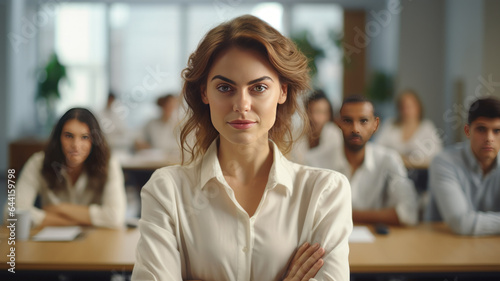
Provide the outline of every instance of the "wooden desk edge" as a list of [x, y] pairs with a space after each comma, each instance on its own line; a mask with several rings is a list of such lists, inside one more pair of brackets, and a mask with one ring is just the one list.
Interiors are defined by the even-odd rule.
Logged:
[[368, 266], [350, 265], [350, 273], [385, 273], [389, 272], [394, 273], [416, 273], [420, 272], [425, 273], [429, 273], [440, 272], [438, 273], [447, 272], [453, 273], [456, 272], [500, 272], [500, 267], [497, 265], [455, 265], [451, 266], [447, 265], [422, 265], [400, 266]]
[[[58, 264], [52, 264], [48, 263], [46, 264], [40, 263], [32, 264], [26, 263], [20, 264], [16, 263], [16, 271], [24, 271], [22, 270], [31, 271], [123, 271], [132, 272], [134, 265], [128, 264], [115, 264], [111, 265], [107, 264], [68, 264], [64, 265]], [[7, 263], [3, 263], [0, 267], [0, 270], [6, 270], [11, 267]]]

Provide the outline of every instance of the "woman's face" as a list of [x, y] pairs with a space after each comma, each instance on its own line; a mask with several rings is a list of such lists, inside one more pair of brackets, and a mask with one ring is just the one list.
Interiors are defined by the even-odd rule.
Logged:
[[418, 120], [420, 117], [420, 109], [418, 103], [416, 99], [413, 95], [408, 94], [404, 94], [401, 98], [400, 105], [400, 111], [401, 117], [403, 121], [414, 120]]
[[256, 51], [232, 47], [222, 52], [215, 60], [207, 77], [206, 89], [202, 89], [202, 99], [204, 103], [209, 105], [212, 124], [219, 133], [221, 138], [235, 144], [249, 144], [259, 141], [267, 143], [269, 130], [275, 124], [277, 105], [285, 103], [287, 95], [287, 86], [280, 84], [278, 75], [266, 58]]
[[331, 120], [331, 116], [330, 106], [328, 101], [322, 98], [315, 101], [310, 102], [308, 106], [308, 112], [310, 120], [311, 120], [313, 129], [317, 130], [321, 130], [325, 124]]
[[91, 151], [92, 143], [90, 131], [88, 125], [75, 119], [71, 119], [64, 124], [60, 137], [62, 146], [62, 150], [66, 160], [66, 165], [70, 167], [74, 168], [78, 167], [82, 165], [89, 155]]

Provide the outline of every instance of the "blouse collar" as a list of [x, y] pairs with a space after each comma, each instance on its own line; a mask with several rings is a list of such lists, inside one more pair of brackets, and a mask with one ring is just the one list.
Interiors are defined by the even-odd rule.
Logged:
[[[286, 159], [273, 141], [269, 140], [272, 146], [273, 154], [273, 163], [269, 175], [268, 181], [266, 186], [266, 190], [271, 190], [278, 186], [285, 187], [286, 193], [287, 195], [291, 195], [293, 188], [293, 170], [290, 162]], [[226, 184], [217, 155], [217, 145], [218, 137], [212, 143], [201, 160], [201, 167], [200, 188], [203, 189], [211, 179], [215, 179], [221, 183]]]

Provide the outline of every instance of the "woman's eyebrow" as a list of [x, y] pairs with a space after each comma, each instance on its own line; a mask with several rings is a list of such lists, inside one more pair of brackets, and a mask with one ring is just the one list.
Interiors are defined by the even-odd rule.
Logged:
[[216, 75], [210, 80], [212, 81], [216, 79], [219, 79], [234, 85], [237, 84], [232, 80], [230, 79], [220, 75]]
[[[219, 79], [234, 85], [236, 85], [236, 83], [232, 80], [221, 75], [216, 75], [210, 80], [212, 81], [216, 79]], [[272, 78], [268, 76], [264, 76], [250, 81], [246, 84], [249, 85], [260, 82], [264, 80], [270, 80], [274, 82]]]
[[263, 76], [263, 77], [255, 79], [247, 83], [247, 85], [248, 85], [260, 82], [264, 80], [270, 80], [274, 82], [272, 78], [268, 76]]

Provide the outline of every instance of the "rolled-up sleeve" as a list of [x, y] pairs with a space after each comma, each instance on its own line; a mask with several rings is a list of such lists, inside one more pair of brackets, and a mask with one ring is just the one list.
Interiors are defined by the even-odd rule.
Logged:
[[350, 185], [346, 177], [340, 174], [332, 174], [332, 177], [326, 178], [322, 184], [324, 188], [317, 205], [311, 237], [312, 243], [318, 243], [326, 250], [323, 258], [324, 264], [314, 278], [310, 279], [314, 281], [319, 280], [331, 281], [336, 280], [349, 280], [349, 264], [348, 260], [349, 250], [348, 239], [353, 229]]
[[123, 172], [120, 165], [116, 159], [111, 158], [109, 163], [108, 178], [103, 191], [102, 200], [101, 204], [91, 204], [89, 207], [89, 212], [91, 221], [94, 226], [113, 228], [123, 227], [124, 225], [126, 210], [126, 199]]
[[435, 202], [438, 210], [441, 216], [451, 229], [456, 233], [462, 235], [489, 235], [500, 234], [500, 212], [483, 212], [475, 210], [461, 187], [462, 183], [460, 182], [458, 172], [454, 164], [439, 154], [430, 165], [430, 182], [429, 186], [432, 198]]
[[136, 281], [155, 280], [182, 280], [181, 271], [181, 260], [176, 237], [176, 204], [175, 195], [169, 192], [173, 187], [167, 173], [162, 173], [157, 170], [141, 191], [142, 207], [142, 211], [141, 218], [139, 222], [139, 228], [141, 236], [137, 246], [136, 255], [136, 261], [132, 275], [132, 280]]

